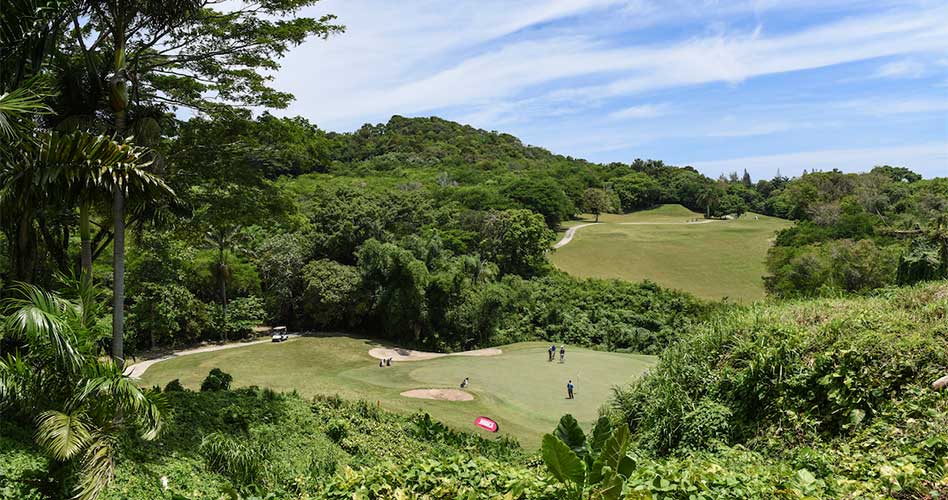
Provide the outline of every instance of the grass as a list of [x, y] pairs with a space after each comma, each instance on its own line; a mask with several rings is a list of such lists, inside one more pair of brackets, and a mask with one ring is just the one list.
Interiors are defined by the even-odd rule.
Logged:
[[[587, 277], [614, 278], [635, 281], [648, 279], [667, 287], [684, 290], [703, 298], [718, 300], [726, 297], [736, 302], [750, 302], [764, 297], [762, 277], [766, 272], [764, 261], [775, 232], [790, 225], [789, 221], [761, 215], [748, 214], [737, 220], [692, 224], [683, 223], [703, 216], [678, 205], [664, 205], [659, 208], [622, 215], [602, 214], [599, 224], [579, 229], [571, 242], [551, 253], [550, 258], [554, 265], [570, 274]], [[577, 221], [571, 221], [571, 225], [593, 222], [592, 215]]]
[[[516, 438], [528, 449], [536, 448], [543, 434], [551, 431], [562, 414], [570, 413], [586, 425], [594, 422], [599, 408], [611, 396], [612, 386], [625, 384], [655, 364], [655, 357], [604, 352], [568, 347], [566, 363], [547, 362], [546, 344], [534, 342], [504, 346], [502, 355], [490, 357], [446, 357], [424, 361], [393, 363], [393, 367], [379, 368], [377, 360], [368, 356], [368, 350], [381, 344], [366, 339], [337, 335], [301, 338], [280, 344], [260, 344], [242, 348], [188, 355], [155, 364], [143, 375], [143, 384], [163, 386], [175, 377], [188, 388], [197, 389], [211, 368], [219, 368], [234, 376], [234, 387], [255, 385], [281, 391], [295, 390], [307, 398], [319, 394], [337, 394], [348, 399], [364, 399], [390, 410], [409, 412], [421, 409], [459, 429], [474, 430], [473, 421], [478, 416], [487, 416], [499, 422], [501, 432]], [[456, 402], [413, 399], [399, 396], [405, 390], [423, 388], [457, 388], [463, 377], [470, 377], [469, 390], [476, 398], [471, 402]], [[571, 378], [576, 386], [576, 400], [566, 400], [566, 383]]]

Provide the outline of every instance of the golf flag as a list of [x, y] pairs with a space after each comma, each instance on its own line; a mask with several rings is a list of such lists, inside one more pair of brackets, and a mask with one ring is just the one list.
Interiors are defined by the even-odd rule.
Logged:
[[480, 416], [474, 421], [475, 425], [491, 432], [496, 432], [500, 429], [498, 423], [491, 419], [486, 417]]

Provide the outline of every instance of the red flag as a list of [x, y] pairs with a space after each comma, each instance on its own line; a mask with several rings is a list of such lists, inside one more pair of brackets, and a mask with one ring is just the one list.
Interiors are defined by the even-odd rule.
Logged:
[[476, 419], [474, 423], [475, 425], [480, 427], [491, 432], [497, 432], [499, 429], [499, 424], [495, 421], [489, 418], [481, 416]]

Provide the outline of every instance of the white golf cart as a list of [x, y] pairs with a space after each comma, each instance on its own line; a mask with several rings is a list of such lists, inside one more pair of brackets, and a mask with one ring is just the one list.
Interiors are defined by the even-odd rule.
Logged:
[[288, 340], [287, 330], [285, 326], [278, 326], [273, 328], [271, 334], [271, 338], [272, 342], [282, 342]]

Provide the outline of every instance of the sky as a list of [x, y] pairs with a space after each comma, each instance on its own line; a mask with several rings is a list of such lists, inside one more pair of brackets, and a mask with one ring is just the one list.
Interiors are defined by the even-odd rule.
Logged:
[[327, 40], [312, 40], [292, 50], [285, 58], [273, 84], [296, 95], [296, 102], [277, 114], [305, 116], [325, 130], [351, 131], [366, 123], [384, 123], [392, 116], [438, 116], [484, 129], [506, 132], [556, 153], [601, 162], [659, 159], [674, 165], [692, 165], [709, 176], [747, 169], [755, 179], [818, 170], [866, 171], [879, 163], [906, 166], [928, 177], [948, 176], [948, 0], [732, 0], [324, 0], [302, 12], [306, 15], [336, 14], [348, 31]]

